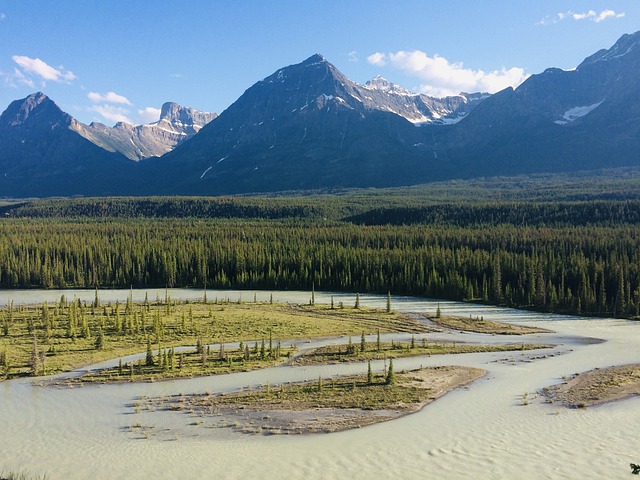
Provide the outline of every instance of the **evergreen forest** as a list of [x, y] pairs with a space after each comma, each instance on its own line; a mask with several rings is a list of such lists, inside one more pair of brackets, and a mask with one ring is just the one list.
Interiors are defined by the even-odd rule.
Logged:
[[517, 186], [502, 192], [496, 199], [490, 188], [465, 184], [449, 189], [443, 201], [443, 187], [417, 189], [370, 193], [365, 191], [273, 197], [208, 197], [58, 199], [8, 202], [0, 208], [0, 288], [114, 288], [187, 287], [225, 289], [285, 289], [386, 293], [480, 302], [553, 312], [631, 318], [640, 316], [640, 205], [636, 186], [623, 195], [604, 195], [610, 190], [579, 191], [573, 183], [574, 199], [559, 195], [568, 189], [560, 182], [541, 200], [540, 189]]

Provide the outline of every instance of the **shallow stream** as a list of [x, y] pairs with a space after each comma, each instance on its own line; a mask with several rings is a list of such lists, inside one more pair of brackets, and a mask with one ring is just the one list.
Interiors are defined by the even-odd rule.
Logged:
[[[487, 319], [549, 328], [556, 333], [517, 337], [514, 342], [554, 343], [558, 346], [547, 350], [406, 358], [393, 361], [397, 370], [433, 365], [465, 365], [483, 367], [489, 374], [467, 387], [453, 391], [419, 412], [400, 419], [360, 429], [328, 435], [286, 436], [247, 435], [207, 425], [206, 417], [197, 422], [188, 414], [139, 411], [135, 406], [136, 397], [233, 390], [251, 385], [323, 378], [341, 374], [365, 372], [366, 366], [361, 364], [278, 368], [221, 376], [143, 384], [95, 385], [72, 388], [42, 387], [42, 379], [15, 380], [0, 383], [0, 470], [46, 474], [48, 479], [107, 479], [274, 478], [383, 478], [522, 479], [629, 478], [631, 462], [640, 464], [640, 397], [594, 408], [569, 410], [547, 402], [537, 394], [543, 387], [563, 381], [563, 377], [598, 367], [640, 362], [640, 324], [628, 321], [578, 318], [443, 301], [439, 302], [443, 315], [482, 316]], [[46, 291], [0, 291], [0, 304], [53, 302], [63, 294], [91, 302], [95, 291]], [[437, 307], [436, 300], [393, 297], [393, 309], [434, 314]], [[505, 341], [496, 336], [464, 333], [429, 334], [429, 339], [495, 342]], [[273, 292], [273, 302], [309, 303], [309, 292]], [[207, 291], [208, 299], [253, 300], [254, 292]], [[202, 299], [202, 290], [168, 290], [172, 299]], [[165, 289], [133, 291], [134, 300], [165, 298]], [[385, 308], [386, 296], [361, 295], [361, 305]], [[101, 301], [125, 301], [130, 291], [100, 291]], [[353, 306], [354, 295], [334, 294], [334, 301]], [[316, 302], [330, 303], [330, 294], [315, 292]], [[267, 301], [272, 292], [256, 292], [258, 301]], [[381, 371], [382, 361], [373, 366]]]

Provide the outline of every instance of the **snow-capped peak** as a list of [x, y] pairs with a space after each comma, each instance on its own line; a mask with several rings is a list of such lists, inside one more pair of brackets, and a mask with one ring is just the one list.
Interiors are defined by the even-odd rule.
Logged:
[[390, 82], [378, 74], [377, 76], [367, 82], [364, 87], [371, 90], [377, 90], [388, 93], [392, 93], [402, 95], [415, 95], [404, 88], [391, 82]]

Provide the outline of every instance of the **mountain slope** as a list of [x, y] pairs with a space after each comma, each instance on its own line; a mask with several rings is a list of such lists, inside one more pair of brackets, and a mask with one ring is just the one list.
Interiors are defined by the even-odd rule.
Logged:
[[107, 152], [88, 141], [73, 131], [72, 126], [75, 121], [71, 116], [61, 111], [54, 102], [41, 93], [35, 93], [23, 99], [12, 102], [0, 117], [0, 196], [98, 195], [115, 194], [133, 186], [128, 180], [132, 175], [131, 162], [121, 155]]
[[[640, 158], [640, 32], [622, 37], [610, 48], [594, 53], [572, 71], [551, 68], [529, 78], [516, 89], [509, 88], [492, 95], [475, 94], [436, 99], [411, 93], [378, 77], [362, 86], [350, 80], [320, 55], [281, 69], [247, 89], [242, 96], [214, 120], [201, 127], [208, 117], [170, 103], [163, 106], [162, 120], [151, 126], [134, 127], [121, 124], [112, 129], [100, 125], [82, 126], [41, 93], [12, 103], [0, 117], [0, 196], [143, 194], [217, 194], [408, 185], [446, 179], [515, 175], [539, 172], [564, 172], [638, 165]], [[177, 147], [163, 156], [139, 162], [130, 161], [152, 153], [151, 147], [144, 151], [141, 144], [157, 142], [152, 147], [162, 149], [175, 140]]]
[[218, 116], [214, 113], [203, 112], [187, 107], [183, 107], [175, 103], [167, 102], [162, 107], [159, 121], [154, 123], [135, 126], [124, 122], [118, 122], [115, 126], [110, 128], [100, 123], [92, 123], [88, 126], [76, 121], [72, 125], [72, 129], [93, 143], [110, 152], [118, 152], [135, 161], [155, 156], [161, 156], [170, 151], [177, 145], [197, 134], [202, 127]]
[[159, 179], [164, 193], [193, 193], [210, 194], [336, 187], [399, 185], [410, 181], [426, 181], [433, 178], [433, 172], [442, 169], [432, 151], [425, 155], [430, 148], [424, 134], [410, 122], [392, 111], [390, 97], [386, 96], [386, 104], [373, 98], [383, 96], [379, 88], [363, 87], [348, 79], [320, 55], [314, 55], [301, 63], [281, 69], [251, 87], [213, 122], [203, 128], [199, 134], [158, 161], [157, 169], [165, 172], [164, 177]]
[[515, 90], [509, 88], [486, 99], [463, 120], [442, 134], [440, 139], [445, 148], [448, 161], [458, 163], [460, 175], [465, 177], [553, 171], [569, 171], [637, 165], [640, 154], [640, 38], [640, 33], [625, 35], [608, 50], [602, 50], [588, 58], [574, 70], [568, 71], [551, 68], [538, 75], [533, 75]]

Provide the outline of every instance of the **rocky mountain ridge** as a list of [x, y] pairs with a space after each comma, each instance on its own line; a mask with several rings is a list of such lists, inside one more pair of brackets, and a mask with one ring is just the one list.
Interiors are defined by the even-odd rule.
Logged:
[[[622, 37], [611, 48], [598, 51], [570, 71], [551, 68], [530, 77], [516, 89], [509, 88], [492, 95], [466, 94], [440, 99], [414, 94], [377, 76], [363, 86], [348, 79], [321, 55], [315, 54], [300, 63], [284, 67], [248, 88], [240, 98], [214, 119], [202, 126], [209, 117], [166, 103], [161, 120], [152, 125], [135, 127], [120, 123], [111, 129], [103, 125], [82, 126], [41, 93], [12, 103], [0, 117], [0, 196], [18, 196], [132, 194], [159, 195], [165, 194], [206, 195], [293, 190], [399, 186], [450, 179], [637, 166], [640, 161], [640, 32]], [[160, 150], [173, 141], [175, 146], [159, 158], [135, 161], [159, 151], [140, 147], [145, 142]], [[134, 150], [121, 147], [128, 142]]]
[[134, 125], [123, 122], [117, 122], [112, 128], [97, 122], [86, 125], [74, 120], [71, 128], [89, 141], [110, 152], [119, 152], [131, 160], [137, 161], [152, 157], [159, 157], [169, 152], [179, 144], [195, 135], [205, 125], [217, 117], [215, 113], [204, 112], [188, 107], [184, 107], [172, 102], [168, 102], [162, 105], [160, 119], [152, 124]]

